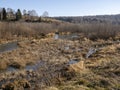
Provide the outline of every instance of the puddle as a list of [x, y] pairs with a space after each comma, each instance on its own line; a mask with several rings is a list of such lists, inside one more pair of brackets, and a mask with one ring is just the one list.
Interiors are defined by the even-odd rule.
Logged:
[[0, 53], [6, 52], [9, 51], [16, 49], [18, 47], [17, 42], [9, 42], [11, 43], [1, 44], [0, 47]]
[[80, 61], [77, 59], [73, 59], [69, 61], [68, 64], [68, 65], [78, 63]]
[[77, 38], [78, 38], [78, 37], [77, 33], [76, 35], [72, 35], [71, 37], [72, 39]]
[[65, 50], [69, 50], [70, 48], [70, 46], [68, 45], [64, 47]]
[[16, 70], [20, 70], [19, 69], [9, 66], [8, 65], [7, 69], [3, 70], [0, 70], [0, 73], [13, 72], [18, 71]]
[[59, 39], [59, 34], [55, 34], [54, 39]]
[[14, 72], [19, 69], [9, 66], [6, 71], [9, 72]]
[[66, 35], [62, 35], [61, 34], [60, 39], [74, 39], [80, 37], [75, 33], [73, 34]]
[[72, 33], [74, 34], [64, 35], [55, 34], [54, 39], [75, 39], [79, 38], [79, 37], [77, 33]]
[[41, 67], [45, 66], [45, 62], [43, 61], [38, 61], [36, 64], [32, 65], [27, 65], [25, 68], [25, 70], [33, 70], [34, 71], [40, 68]]
[[[25, 68], [22, 68], [26, 70], [31, 70], [35, 71], [39, 69], [40, 67], [44, 67], [46, 63], [43, 61], [40, 61], [36, 62], [36, 64], [28, 65], [27, 64]], [[5, 72], [14, 72], [18, 70], [20, 69], [18, 69], [10, 66], [5, 70], [4, 71]], [[3, 71], [2, 71], [2, 72], [3, 72]]]

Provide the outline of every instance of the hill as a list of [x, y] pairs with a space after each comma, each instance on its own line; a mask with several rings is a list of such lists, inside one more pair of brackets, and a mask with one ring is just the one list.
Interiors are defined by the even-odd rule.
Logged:
[[55, 19], [64, 21], [74, 23], [109, 23], [116, 24], [120, 24], [120, 14], [116, 14], [118, 15], [103, 15], [89, 16], [79, 16], [73, 17], [75, 16], [67, 17], [54, 17]]

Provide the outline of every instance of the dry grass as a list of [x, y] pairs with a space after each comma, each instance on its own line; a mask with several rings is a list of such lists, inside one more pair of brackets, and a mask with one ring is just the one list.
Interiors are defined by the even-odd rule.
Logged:
[[1, 60], [0, 65], [0, 70], [5, 70], [6, 69], [8, 65], [8, 61], [4, 60]]
[[16, 39], [18, 39], [16, 38], [21, 36], [24, 37], [34, 37], [38, 38], [42, 36], [46, 36], [44, 35], [51, 32], [55, 32], [54, 24], [40, 23], [32, 23], [18, 22], [0, 22], [0, 38], [3, 39], [13, 39], [11, 38]]
[[0, 22], [0, 38], [6, 38], [8, 39], [17, 37], [21, 36], [26, 37], [34, 37], [38, 38], [42, 36], [45, 36], [45, 34], [52, 33], [56, 31], [57, 29], [60, 32], [66, 32], [77, 33], [77, 32], [81, 33], [86, 37], [92, 40], [101, 39], [107, 39], [111, 38], [113, 39], [117, 38], [116, 36], [119, 32], [120, 31], [120, 27], [119, 25], [105, 24], [93, 24], [95, 25], [91, 24], [74, 24], [62, 22], [56, 23], [57, 22], [49, 23], [33, 23], [29, 22], [31, 23], [23, 22]]
[[[117, 32], [119, 32], [119, 26], [115, 26], [109, 25], [106, 26], [102, 24], [96, 25], [87, 24], [85, 25], [76, 25], [68, 23], [64, 24], [59, 24], [33, 23], [29, 23], [11, 22], [13, 23], [5, 22], [1, 22], [0, 25], [0, 32], [1, 36], [0, 38], [4, 39], [13, 39], [13, 40], [20, 36], [20, 37], [25, 38], [17, 44], [20, 46], [15, 50], [8, 52], [0, 54], [0, 60], [1, 58], [0, 66], [0, 70], [5, 69], [9, 66], [10, 66], [21, 69], [22, 68], [29, 64], [34, 63], [38, 60], [42, 60], [46, 62], [45, 65], [40, 68], [35, 72], [30, 70], [31, 71], [24, 71], [19, 73], [19, 71], [14, 73], [3, 73], [5, 77], [0, 77], [1, 81], [5, 79], [7, 81], [11, 81], [9, 80], [17, 81], [15, 82], [6, 84], [4, 85], [9, 86], [12, 84], [17, 83], [17, 85], [23, 85], [27, 82], [31, 84], [35, 87], [36, 83], [40, 87], [36, 87], [36, 90], [70, 90], [106, 90], [104, 89], [113, 90], [111, 89], [119, 90], [120, 88], [119, 82], [120, 78], [119, 79], [120, 71], [120, 61], [119, 57], [120, 53], [119, 54], [120, 47], [119, 43], [110, 45], [106, 45], [106, 41], [107, 42], [111, 41], [112, 42]], [[39, 35], [48, 35], [46, 36], [51, 37], [55, 34], [51, 32], [56, 32], [54, 31], [59, 30], [61, 33], [65, 31], [66, 33], [71, 32], [71, 33], [76, 32], [80, 32], [80, 35], [83, 35], [83, 39], [77, 40], [55, 40], [51, 38], [39, 39]], [[95, 45], [99, 47], [101, 43], [104, 47], [99, 51], [97, 52], [87, 59], [85, 57], [90, 47]], [[81, 60], [85, 60], [84, 63], [82, 62], [70, 65], [67, 65], [70, 60], [76, 58]], [[65, 50], [65, 47], [67, 44], [71, 46], [69, 50]], [[106, 39], [111, 38], [109, 37], [113, 38], [107, 41]], [[44, 89], [41, 89], [41, 88], [43, 84]], [[23, 82], [27, 77], [27, 81]], [[81, 48], [81, 51], [76, 50]], [[18, 79], [19, 76], [20, 81], [15, 79]], [[31, 40], [30, 37], [34, 37]], [[94, 41], [92, 41], [96, 39], [98, 40]], [[23, 84], [18, 84], [18, 83], [22, 83]], [[119, 39], [119, 37], [116, 38]]]
[[110, 37], [113, 38], [117, 35], [118, 32], [120, 32], [120, 28], [119, 25], [105, 24], [73, 24], [67, 23], [65, 24], [60, 24], [59, 28], [58, 26], [60, 32], [68, 32], [77, 33], [75, 32], [83, 33], [85, 36], [86, 37], [92, 40], [103, 39], [109, 39]]
[[[19, 68], [18, 66], [22, 67], [23, 66], [28, 62], [34, 61], [35, 59], [40, 58], [40, 60], [45, 60], [45, 65], [39, 68], [36, 72], [31, 70], [27, 71], [19, 72], [19, 71], [14, 73], [18, 73], [20, 74], [14, 74], [14, 78], [13, 79], [12, 73], [8, 75], [5, 76], [6, 80], [8, 80], [15, 79], [16, 82], [16, 77], [18, 77], [24, 81], [25, 78], [29, 76], [30, 77], [26, 80], [33, 86], [37, 88], [35, 89], [42, 90], [46, 89], [51, 90], [78, 90], [102, 90], [109, 89], [107, 90], [115, 89], [119, 89], [119, 81], [120, 65], [119, 67], [120, 62], [119, 55], [120, 53], [118, 52], [119, 48], [119, 44], [107, 45], [100, 51], [96, 52], [94, 56], [87, 59], [86, 60], [83, 54], [83, 53], [87, 53], [87, 51], [90, 48], [88, 46], [86, 51], [86, 47], [85, 46], [86, 44], [93, 44], [100, 43], [99, 41], [97, 42], [88, 43], [88, 41], [89, 40], [80, 42], [76, 41], [72, 41], [56, 40], [48, 38], [44, 39], [40, 39], [42, 40], [36, 39], [35, 39], [31, 41], [29, 40], [25, 42], [19, 42], [20, 48], [11, 52], [5, 53], [1, 55], [1, 58], [5, 59], [9, 61], [10, 59], [9, 65], [13, 65], [13, 67], [15, 67]], [[76, 53], [77, 55], [78, 56], [83, 57], [85, 61], [84, 66], [82, 62], [77, 63], [69, 65], [67, 64], [69, 60], [76, 57]], [[62, 51], [67, 42], [70, 46], [70, 50], [74, 49], [75, 48], [82, 47], [83, 50], [80, 52], [76, 51], [67, 53], [67, 54], [63, 52]], [[100, 58], [99, 53], [100, 55], [102, 54], [106, 56], [104, 57]], [[118, 53], [118, 54], [117, 58], [113, 53]], [[34, 86], [38, 83], [38, 87]], [[105, 40], [100, 42], [105, 43]], [[85, 65], [85, 69], [81, 68], [84, 67]], [[39, 57], [35, 58], [33, 58], [37, 56]], [[6, 86], [10, 84], [5, 84]], [[4, 79], [1, 76], [2, 80]], [[91, 66], [89, 65], [94, 64]], [[35, 51], [37, 50], [38, 52]], [[70, 56], [69, 58], [67, 57]], [[17, 83], [19, 82], [18, 80]]]

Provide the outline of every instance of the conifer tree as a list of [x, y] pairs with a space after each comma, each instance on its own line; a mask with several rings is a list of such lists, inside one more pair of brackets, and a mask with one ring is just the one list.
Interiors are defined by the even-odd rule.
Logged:
[[16, 20], [20, 20], [22, 17], [22, 15], [20, 9], [18, 9], [16, 13]]
[[2, 13], [2, 20], [6, 20], [7, 19], [7, 15], [6, 10], [7, 9], [3, 8]]

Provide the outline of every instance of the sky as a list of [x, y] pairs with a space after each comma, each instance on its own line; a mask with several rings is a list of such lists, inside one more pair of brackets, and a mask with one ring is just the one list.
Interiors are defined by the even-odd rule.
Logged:
[[15, 10], [19, 9], [17, 8], [21, 9], [21, 11], [25, 9], [28, 10], [36, 10], [36, 12], [37, 12], [39, 16], [43, 14], [44, 11], [47, 11], [49, 14], [49, 16], [80, 16], [97, 15], [103, 15], [110, 14], [108, 15], [115, 14], [120, 14], [120, 0], [0, 0], [0, 7], [11, 8]]

